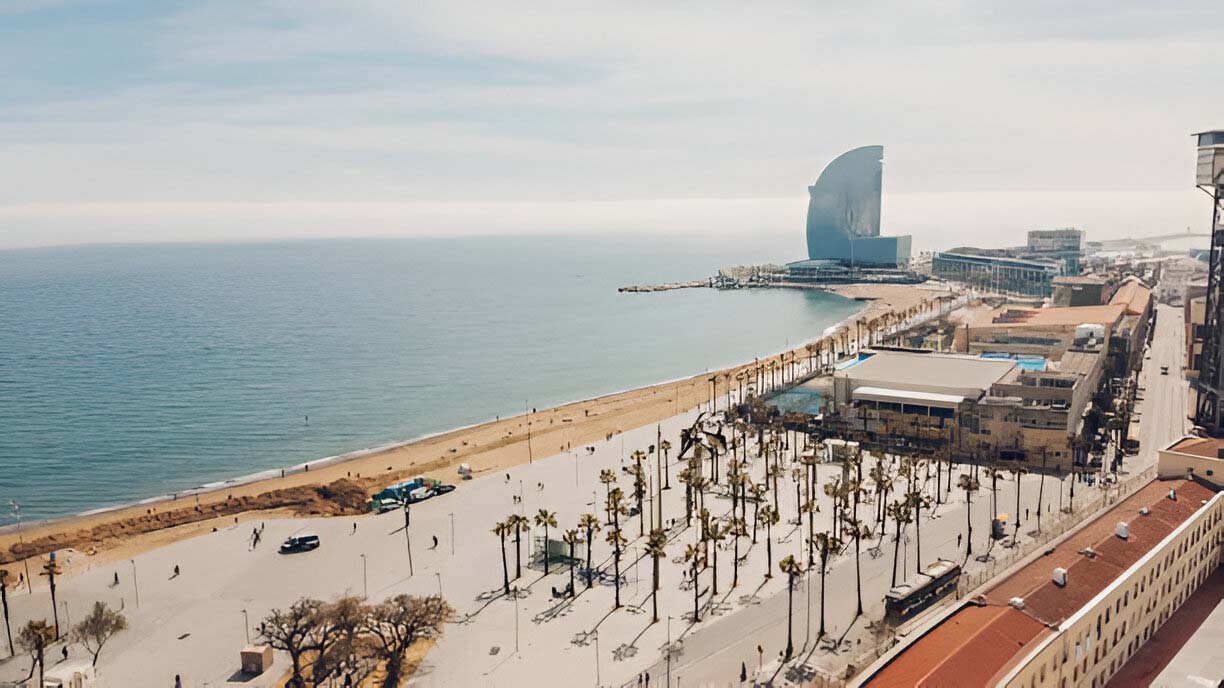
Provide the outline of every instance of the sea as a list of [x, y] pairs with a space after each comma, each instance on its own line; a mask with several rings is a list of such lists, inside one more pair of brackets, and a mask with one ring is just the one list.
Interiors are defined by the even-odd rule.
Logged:
[[724, 266], [793, 260], [803, 256], [802, 242], [704, 241], [651, 235], [547, 235], [226, 243], [101, 245], [0, 251], [0, 524], [11, 522], [13, 501], [25, 520], [60, 516], [184, 490], [221, 480], [430, 434], [503, 416], [673, 379], [753, 359], [814, 338], [863, 306], [857, 302], [817, 291], [686, 289], [653, 293], [617, 293], [618, 286], [705, 278]]

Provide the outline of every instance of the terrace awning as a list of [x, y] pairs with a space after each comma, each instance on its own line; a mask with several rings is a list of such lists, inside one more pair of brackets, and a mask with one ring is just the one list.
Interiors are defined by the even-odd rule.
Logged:
[[926, 392], [893, 389], [867, 386], [854, 388], [852, 395], [853, 400], [859, 400], [920, 405], [932, 407], [954, 409], [965, 400], [964, 396]]

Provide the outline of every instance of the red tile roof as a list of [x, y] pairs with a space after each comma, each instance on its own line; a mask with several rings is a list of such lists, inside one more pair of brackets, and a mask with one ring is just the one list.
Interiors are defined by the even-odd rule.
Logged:
[[[985, 593], [985, 607], [968, 604], [924, 634], [864, 683], [868, 686], [934, 686], [985, 685], [1021, 657], [1023, 649], [1077, 612], [1187, 519], [1214, 493], [1209, 489], [1190, 480], [1151, 482], [1058, 545], [1052, 553], [1034, 560]], [[1067, 568], [1067, 586], [1059, 587], [1051, 579], [1055, 567]], [[1115, 526], [1121, 520], [1129, 523], [1129, 537], [1125, 541], [1115, 536]], [[1008, 606], [1012, 597], [1024, 599], [1023, 612]], [[1170, 489], [1177, 491], [1177, 502], [1166, 498]], [[1079, 552], [1091, 547], [1096, 554], [1091, 558]], [[1143, 517], [1138, 510], [1147, 506], [1149, 514]]]

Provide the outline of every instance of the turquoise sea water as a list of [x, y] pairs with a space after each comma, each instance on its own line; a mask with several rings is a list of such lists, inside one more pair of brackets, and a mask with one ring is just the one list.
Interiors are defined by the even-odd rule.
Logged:
[[780, 290], [720, 292], [700, 288], [649, 294], [619, 294], [617, 286], [706, 277], [723, 265], [793, 258], [791, 248], [666, 243], [651, 238], [539, 236], [234, 244], [112, 246], [0, 252], [0, 501], [18, 500], [26, 517], [48, 517], [124, 502], [522, 412], [742, 362], [813, 337], [858, 309], [858, 303], [823, 293]]

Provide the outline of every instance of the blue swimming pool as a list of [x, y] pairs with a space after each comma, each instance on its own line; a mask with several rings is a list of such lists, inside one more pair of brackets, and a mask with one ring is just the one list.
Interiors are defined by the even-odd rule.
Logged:
[[1046, 357], [1026, 355], [1015, 355], [1004, 353], [983, 353], [980, 358], [991, 359], [1013, 359], [1019, 367], [1024, 370], [1040, 372], [1045, 370], [1047, 361]]

